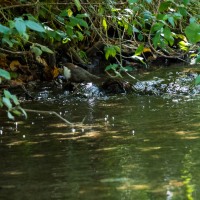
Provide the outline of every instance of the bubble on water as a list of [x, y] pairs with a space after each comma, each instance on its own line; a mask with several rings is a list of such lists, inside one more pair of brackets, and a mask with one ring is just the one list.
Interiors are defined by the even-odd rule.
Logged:
[[72, 133], [75, 133], [76, 131], [76, 129], [74, 128], [72, 128]]

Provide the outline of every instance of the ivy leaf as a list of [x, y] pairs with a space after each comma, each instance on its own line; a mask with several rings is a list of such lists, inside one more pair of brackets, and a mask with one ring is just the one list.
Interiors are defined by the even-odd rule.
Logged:
[[10, 73], [0, 68], [0, 76], [8, 80], [10, 80], [11, 79], [10, 74]]
[[40, 32], [45, 32], [45, 29], [38, 23], [30, 20], [26, 20], [25, 23], [27, 27], [35, 31]]
[[14, 25], [17, 30], [21, 36], [22, 35], [25, 34], [26, 30], [26, 25], [23, 19], [21, 17], [19, 18], [15, 18], [15, 20]]

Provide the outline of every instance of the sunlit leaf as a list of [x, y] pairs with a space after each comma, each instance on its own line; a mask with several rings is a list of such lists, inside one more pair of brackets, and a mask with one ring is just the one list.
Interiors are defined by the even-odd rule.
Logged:
[[30, 20], [26, 20], [25, 23], [27, 27], [35, 31], [40, 32], [45, 32], [45, 29], [42, 27], [43, 26], [38, 23]]
[[26, 25], [23, 19], [21, 17], [19, 18], [15, 18], [15, 20], [14, 25], [17, 30], [21, 36], [22, 35], [26, 32]]
[[102, 22], [102, 24], [104, 28], [105, 31], [107, 31], [107, 23], [105, 17]]

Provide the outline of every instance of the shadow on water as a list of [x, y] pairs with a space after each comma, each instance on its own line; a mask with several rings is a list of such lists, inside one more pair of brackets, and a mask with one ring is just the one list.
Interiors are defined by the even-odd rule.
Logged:
[[[165, 98], [158, 96], [150, 96], [120, 95], [106, 99], [91, 98], [64, 100], [51, 103], [45, 101], [31, 103], [31, 109], [53, 110], [59, 111], [63, 117], [75, 123], [75, 126], [68, 126], [54, 116], [31, 113], [26, 121], [8, 122], [4, 116], [0, 115], [0, 158], [1, 162], [0, 173], [0, 199], [17, 200], [32, 199], [85, 199], [89, 200], [100, 199], [111, 199], [128, 200], [132, 199], [149, 200], [200, 199], [200, 177], [199, 173], [200, 161], [200, 127], [200, 106], [199, 97], [183, 97]], [[30, 107], [27, 102], [23, 107]]]

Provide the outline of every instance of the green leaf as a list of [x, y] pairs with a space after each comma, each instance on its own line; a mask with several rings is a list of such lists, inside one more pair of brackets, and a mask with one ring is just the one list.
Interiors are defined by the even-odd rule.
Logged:
[[35, 55], [36, 57], [41, 55], [42, 54], [42, 50], [40, 48], [33, 46], [31, 46], [30, 49]]
[[81, 41], [84, 39], [84, 35], [79, 31], [76, 31], [76, 33], [80, 42]]
[[4, 90], [4, 96], [9, 99], [12, 98], [12, 94], [7, 90]]
[[103, 18], [102, 24], [104, 28], [105, 31], [107, 31], [107, 23], [105, 18]]
[[197, 64], [200, 63], [200, 56], [199, 54], [195, 60], [196, 65]]
[[12, 105], [9, 99], [5, 97], [4, 98], [3, 96], [2, 101], [4, 104], [9, 110], [12, 109]]
[[35, 45], [39, 47], [40, 47], [40, 49], [44, 52], [45, 52], [53, 54], [54, 52], [46, 46], [39, 44], [35, 43], [37, 44], [33, 44]]
[[10, 80], [11, 79], [10, 74], [10, 73], [0, 68], [0, 76], [8, 80]]
[[11, 29], [7, 27], [0, 24], [0, 33], [7, 34], [8, 34], [8, 33], [10, 30]]
[[169, 18], [168, 16], [168, 21], [174, 28], [175, 26], [175, 24], [174, 19], [171, 15]]
[[172, 37], [172, 33], [170, 29], [167, 27], [165, 27], [163, 31], [164, 35], [164, 38], [168, 41], [171, 46], [174, 44], [174, 38]]
[[195, 84], [196, 86], [200, 84], [200, 75], [198, 75], [195, 80]]
[[10, 46], [8, 47], [13, 47], [14, 43], [12, 42], [8, 36], [9, 35], [5, 35], [2, 39], [2, 43], [6, 43]]
[[158, 31], [155, 36], [154, 36], [152, 40], [153, 40], [153, 44], [156, 49], [159, 45], [161, 40], [161, 38], [160, 34]]
[[142, 54], [144, 48], [144, 44], [141, 44], [136, 50], [134, 55], [138, 56]]
[[21, 17], [19, 18], [15, 18], [15, 20], [14, 25], [17, 30], [18, 31], [20, 35], [22, 35], [26, 33], [26, 25], [23, 19]]
[[117, 64], [112, 64], [108, 65], [105, 69], [106, 71], [110, 70], [114, 70], [114, 71], [120, 66]]
[[152, 1], [153, 0], [146, 0], [146, 2], [150, 4]]
[[191, 43], [195, 43], [200, 42], [200, 24], [196, 23], [194, 23], [190, 24], [190, 25], [186, 27], [185, 32], [186, 36], [189, 40]]
[[160, 4], [159, 11], [161, 12], [166, 11], [169, 7], [171, 3], [172, 2], [166, 1], [168, 2], [163, 2]]
[[164, 25], [163, 23], [156, 23], [152, 26], [151, 31], [152, 33], [162, 29]]
[[119, 47], [115, 45], [111, 45], [113, 46], [108, 46], [104, 48], [105, 53], [105, 57], [108, 61], [108, 59], [110, 56], [115, 57], [117, 52], [120, 52], [120, 47]]
[[40, 32], [45, 32], [45, 29], [38, 23], [30, 20], [26, 20], [25, 23], [27, 27], [35, 31]]
[[79, 0], [74, 0], [74, 2], [76, 6], [78, 11], [82, 10], [81, 9], [81, 4]]
[[139, 0], [128, 0], [129, 5], [130, 4], [133, 4], [137, 2]]
[[88, 25], [86, 21], [82, 19], [75, 17], [71, 16], [73, 17], [70, 17], [70, 24], [73, 26], [78, 26], [78, 25], [88, 28]]
[[13, 101], [15, 105], [19, 105], [19, 102], [16, 96], [17, 95], [12, 95], [11, 98]]
[[15, 119], [13, 115], [8, 111], [7, 114], [8, 118], [12, 120], [14, 120]]

